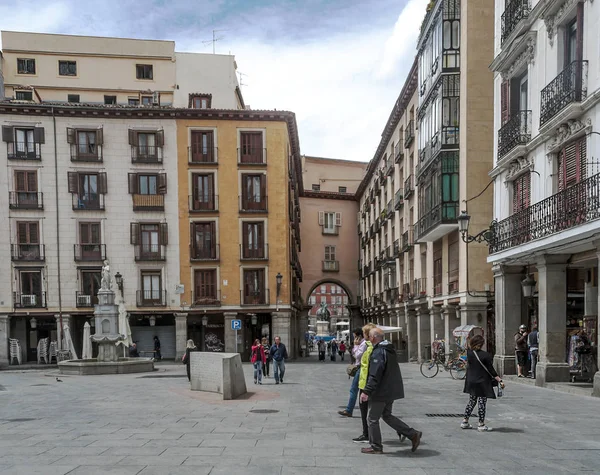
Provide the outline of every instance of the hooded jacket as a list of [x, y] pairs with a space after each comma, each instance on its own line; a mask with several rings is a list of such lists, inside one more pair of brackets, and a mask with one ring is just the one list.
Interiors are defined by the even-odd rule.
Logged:
[[369, 363], [367, 381], [364, 391], [373, 401], [391, 401], [404, 398], [404, 392], [401, 372], [398, 364], [396, 351], [388, 341], [384, 340], [375, 345], [369, 359]]

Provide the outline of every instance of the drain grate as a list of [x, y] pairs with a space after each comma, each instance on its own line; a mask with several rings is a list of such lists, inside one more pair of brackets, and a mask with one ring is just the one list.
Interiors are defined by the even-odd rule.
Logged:
[[264, 414], [269, 414], [278, 413], [279, 411], [280, 410], [266, 409], [256, 409], [248, 411], [251, 413]]
[[19, 422], [25, 422], [38, 420], [35, 418], [14, 418], [12, 419], [0, 419], [5, 422], [10, 422], [14, 423]]
[[464, 417], [464, 414], [462, 413], [427, 413], [426, 415], [427, 417], [436, 418], [460, 418]]

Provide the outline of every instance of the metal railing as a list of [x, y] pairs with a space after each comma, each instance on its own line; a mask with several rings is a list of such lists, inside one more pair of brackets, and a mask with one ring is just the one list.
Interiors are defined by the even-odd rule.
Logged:
[[339, 261], [335, 260], [323, 260], [322, 263], [322, 271], [327, 272], [339, 272]]
[[403, 160], [404, 156], [404, 145], [402, 141], [400, 141], [397, 145], [396, 153], [395, 154], [394, 161], [395, 163], [399, 163]]
[[416, 225], [415, 235], [417, 240], [421, 239], [425, 235], [438, 226], [442, 224], [453, 224], [457, 222], [459, 202], [452, 202], [450, 203], [442, 203], [435, 206], [430, 211], [424, 210], [422, 211], [423, 216], [419, 220]]
[[132, 194], [133, 206], [133, 211], [164, 211], [164, 194]]
[[84, 194], [72, 193], [72, 210], [105, 210], [105, 203], [104, 194], [97, 193], [95, 194]]
[[10, 160], [41, 160], [41, 144], [36, 142], [31, 142], [27, 143], [23, 142], [7, 142], [7, 158]]
[[212, 295], [198, 295], [192, 291], [191, 307], [197, 307], [210, 306], [212, 307], [221, 305], [221, 294], [218, 290]]
[[238, 148], [238, 165], [267, 165], [267, 149], [262, 147], [245, 147], [243, 148]]
[[14, 261], [45, 261], [45, 245], [41, 244], [11, 244], [11, 259]]
[[73, 162], [93, 162], [91, 163], [103, 162], [102, 149], [102, 145], [90, 144], [79, 144], [75, 143], [70, 145], [70, 160]]
[[401, 252], [400, 247], [400, 240], [398, 239], [394, 241], [393, 246], [393, 252], [395, 257], [399, 257]]
[[414, 130], [414, 120], [410, 120], [406, 127], [404, 135], [404, 146], [405, 148], [409, 148], [415, 137]]
[[188, 147], [188, 163], [192, 165], [212, 164], [216, 164], [218, 161], [218, 147], [204, 147], [200, 144], [195, 144]]
[[197, 248], [193, 242], [190, 248], [190, 261], [218, 261], [220, 258], [220, 250], [219, 243], [209, 247]]
[[166, 246], [157, 244], [139, 244], [135, 245], [135, 249], [134, 253], [135, 257], [135, 261], [164, 261], [166, 258]]
[[189, 211], [192, 212], [211, 212], [218, 211], [219, 205], [218, 195], [212, 195], [200, 196], [188, 195]]
[[573, 228], [600, 218], [600, 174], [597, 174], [581, 182], [557, 193], [516, 213], [509, 217], [492, 225], [491, 229], [493, 233], [490, 248], [491, 254], [505, 250]]
[[322, 229], [322, 234], [325, 235], [335, 235], [335, 236], [339, 235], [339, 227], [334, 225], [332, 228], [324, 226], [323, 224]]
[[402, 236], [402, 249], [401, 247], [402, 252], [406, 252], [413, 247], [414, 243], [414, 233], [413, 226], [409, 226], [407, 231], [404, 232]]
[[393, 174], [394, 170], [395, 163], [390, 156], [386, 164], [385, 171], [386, 176], [390, 176]]
[[43, 209], [43, 193], [39, 192], [34, 192], [14, 191], [9, 193], [9, 209]]
[[501, 45], [515, 28], [521, 20], [527, 17], [531, 11], [530, 0], [512, 0], [505, 8], [504, 12], [501, 17]]
[[244, 290], [240, 290], [240, 305], [245, 306], [270, 305], [270, 296], [269, 289], [262, 289], [258, 290], [245, 292]]
[[459, 268], [448, 271], [448, 294], [453, 294], [458, 292], [459, 288]]
[[414, 298], [418, 298], [423, 297], [427, 295], [427, 279], [425, 278], [417, 278], [419, 279], [414, 279], [413, 284], [413, 292]]
[[76, 291], [76, 308], [88, 308], [92, 307], [98, 303], [98, 299], [96, 295], [90, 295], [88, 292]]
[[588, 61], [573, 61], [553, 80], [541, 91], [540, 127], [551, 119], [569, 104], [585, 100], [587, 96], [587, 87]]
[[240, 244], [240, 260], [269, 260], [269, 244], [265, 244], [261, 246], [259, 245], [252, 248], [247, 248]]
[[74, 261], [102, 261], [106, 259], [106, 244], [74, 244]]
[[404, 194], [402, 198], [407, 199], [414, 194], [414, 176], [411, 174], [405, 179], [404, 184]]
[[394, 199], [394, 206], [395, 210], [400, 210], [403, 204], [403, 189], [401, 188], [395, 192]]
[[13, 292], [13, 298], [14, 308], [46, 308], [46, 293], [41, 291], [37, 292]]
[[517, 146], [526, 144], [531, 140], [532, 128], [532, 111], [525, 110], [516, 112], [498, 131], [498, 158], [501, 158]]
[[260, 196], [258, 201], [254, 198], [249, 198], [244, 196], [239, 195], [239, 211], [247, 213], [263, 213], [268, 212], [268, 203], [266, 195]]
[[137, 307], [167, 307], [167, 292], [164, 290], [136, 290], [136, 303]]
[[131, 147], [131, 153], [132, 163], [145, 163], [149, 164], [156, 163], [163, 163], [163, 148], [156, 146], [139, 145], [135, 145]]

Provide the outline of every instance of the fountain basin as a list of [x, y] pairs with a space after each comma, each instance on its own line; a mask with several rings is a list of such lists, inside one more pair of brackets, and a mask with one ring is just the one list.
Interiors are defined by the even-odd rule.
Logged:
[[115, 362], [99, 362], [97, 359], [73, 360], [62, 361], [58, 363], [60, 374], [71, 375], [94, 375], [117, 374], [126, 374], [148, 372], [154, 371], [154, 361], [150, 358], [129, 358], [121, 357]]

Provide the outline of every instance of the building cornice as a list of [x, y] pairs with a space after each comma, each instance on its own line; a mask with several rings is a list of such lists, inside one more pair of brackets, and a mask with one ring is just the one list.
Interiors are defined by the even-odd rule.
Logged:
[[302, 197], [308, 198], [312, 198], [334, 200], [357, 201], [356, 196], [351, 193], [342, 193], [336, 192], [320, 191], [304, 190]]
[[511, 43], [509, 48], [503, 50], [494, 60], [490, 66], [491, 70], [502, 74], [503, 79], [510, 79], [514, 74], [519, 72], [524, 64], [534, 64], [535, 58], [537, 39], [537, 33], [534, 31], [529, 31]]

